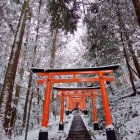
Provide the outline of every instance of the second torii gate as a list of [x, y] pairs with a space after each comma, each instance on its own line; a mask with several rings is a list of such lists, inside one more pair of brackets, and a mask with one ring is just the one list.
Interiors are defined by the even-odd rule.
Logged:
[[[76, 111], [79, 107], [80, 110], [84, 110], [86, 108], [86, 104], [82, 102], [84, 101], [85, 103], [85, 96], [83, 101], [83, 95], [82, 97], [78, 96], [74, 95], [76, 96], [66, 96], [66, 101], [65, 99], [66, 103], [65, 111], [66, 113], [64, 114], [68, 115], [72, 113], [72, 111], [76, 109]], [[61, 98], [61, 94], [60, 94], [55, 95]]]
[[[93, 91], [94, 89], [95, 91], [100, 89], [99, 85], [98, 87], [68, 87], [70, 88], [66, 87], [54, 87], [54, 89], [55, 89], [62, 92], [63, 89], [65, 93], [72, 93], [70, 94], [74, 93], [77, 93], [78, 96], [79, 92], [83, 94], [84, 93], [89, 93]], [[67, 105], [66, 109], [67, 107], [66, 114], [67, 115], [69, 115], [69, 112], [70, 114], [73, 108], [71, 102], [72, 104], [72, 101], [71, 96], [69, 97], [67, 97]], [[82, 95], [82, 97], [80, 105], [81, 111], [86, 114], [87, 114], [86, 105], [85, 99]]]
[[[51, 92], [51, 88], [53, 83], [63, 83], [82, 82], [98, 82], [101, 88], [101, 92], [103, 105], [105, 118], [106, 125], [106, 129], [107, 139], [110, 140], [116, 140], [116, 137], [114, 127], [113, 127], [111, 115], [108, 103], [108, 98], [106, 92], [105, 82], [114, 80], [114, 78], [110, 76], [111, 77], [106, 76], [113, 73], [113, 70], [117, 70], [119, 66], [120, 65], [114, 65], [112, 66], [95, 67], [89, 68], [84, 68], [66, 69], [40, 69], [32, 68], [32, 72], [37, 73], [38, 76], [42, 76], [46, 78], [36, 81], [40, 84], [46, 84], [46, 91], [44, 99], [43, 109], [42, 122], [42, 127], [39, 133], [39, 140], [48, 140], [48, 131], [47, 126], [48, 128], [49, 114], [50, 98]], [[79, 75], [84, 75], [89, 75], [89, 74], [93, 77], [79, 77]], [[64, 77], [64, 75], [70, 75], [70, 77]]]
[[[69, 97], [73, 103], [72, 99], [73, 101], [72, 97], [75, 97], [74, 101], [75, 100], [77, 103], [78, 101], [80, 106], [80, 104], [81, 103], [83, 103], [81, 105], [84, 105], [83, 102], [81, 102], [79, 102], [83, 100], [80, 100], [86, 98], [84, 97], [89, 97], [91, 98], [92, 106], [92, 111], [93, 115], [92, 116], [93, 120], [93, 124], [94, 130], [99, 130], [98, 122], [97, 117], [95, 102], [95, 97], [100, 96], [94, 92], [96, 92], [101, 88], [99, 87], [81, 87], [77, 88], [73, 87], [65, 88], [67, 87], [54, 87], [52, 88], [60, 92], [61, 92], [61, 104], [60, 115], [60, 119], [59, 130], [64, 130], [64, 99], [65, 97]], [[81, 106], [84, 107], [86, 106]]]

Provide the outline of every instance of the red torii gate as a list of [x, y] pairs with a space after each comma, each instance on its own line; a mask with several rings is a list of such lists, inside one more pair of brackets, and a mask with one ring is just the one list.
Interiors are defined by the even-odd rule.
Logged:
[[[72, 93], [76, 94], [75, 93], [78, 95], [82, 95], [81, 94], [83, 95], [83, 92], [86, 96], [86, 93], [90, 93], [94, 91], [97, 91], [101, 88], [99, 86], [95, 87], [54, 87], [52, 88], [58, 91], [62, 92], [62, 90], [66, 93], [70, 94], [69, 93], [72, 95]], [[67, 99], [67, 107], [68, 113], [66, 113], [68, 116], [69, 112], [73, 111], [72, 110], [71, 104], [70, 100], [71, 100], [69, 96]], [[81, 101], [82, 99], [82, 101], [80, 105], [83, 109], [82, 108], [83, 112], [86, 111], [86, 106], [84, 97], [82, 97]]]
[[[51, 88], [53, 83], [62, 83], [81, 82], [98, 82], [100, 85], [101, 89], [102, 99], [104, 110], [106, 125], [106, 132], [108, 140], [116, 140], [115, 132], [112, 122], [110, 111], [108, 104], [108, 100], [106, 92], [105, 83], [105, 82], [115, 80], [113, 79], [115, 78], [106, 76], [108, 74], [112, 74], [113, 72], [113, 70], [117, 70], [119, 66], [120, 65], [115, 65], [111, 66], [95, 67], [90, 68], [86, 68], [70, 69], [40, 69], [32, 68], [32, 72], [37, 74], [39, 76], [46, 76], [46, 78], [36, 81], [40, 84], [46, 84], [46, 91], [44, 99], [43, 111], [42, 120], [42, 127], [39, 133], [39, 140], [48, 140], [48, 131], [47, 127], [48, 127], [49, 114], [50, 98], [51, 92]], [[79, 78], [78, 75], [83, 75], [87, 74], [96, 75], [96, 76], [85, 78]], [[65, 78], [59, 77], [62, 75], [71, 75], [71, 77], [69, 78]]]
[[[97, 117], [95, 102], [95, 97], [100, 96], [94, 92], [98, 91], [101, 88], [99, 87], [81, 87], [77, 88], [73, 87], [75, 88], [69, 87], [70, 88], [62, 87], [54, 87], [52, 88], [60, 92], [61, 92], [61, 104], [60, 115], [60, 119], [59, 130], [64, 130], [64, 99], [65, 97], [69, 97], [71, 98], [76, 96], [76, 100], [78, 99], [78, 102], [79, 102], [86, 97], [90, 97], [92, 102], [92, 107], [93, 117], [92, 115], [93, 120], [93, 124], [94, 130], [99, 130], [98, 122]], [[78, 93], [78, 92], [82, 92], [83, 93]], [[77, 97], [79, 97], [81, 98], [78, 98]], [[81, 103], [83, 103], [82, 101]], [[73, 92], [75, 93], [72, 93]]]
[[[72, 108], [73, 109], [67, 110], [67, 115], [71, 113], [71, 111], [77, 109], [75, 110], [80, 109], [83, 113], [85, 109], [86, 111], [86, 101], [85, 100], [86, 98], [82, 96], [81, 97], [79, 96], [75, 96], [71, 97], [71, 96], [67, 98], [71, 99], [70, 98], [73, 100], [69, 101], [69, 104], [71, 104]], [[80, 99], [79, 102], [76, 100]]]

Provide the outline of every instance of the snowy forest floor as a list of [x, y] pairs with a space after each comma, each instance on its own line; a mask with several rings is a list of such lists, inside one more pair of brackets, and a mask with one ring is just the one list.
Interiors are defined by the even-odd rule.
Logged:
[[[56, 120], [52, 119], [49, 124], [49, 139], [52, 140], [65, 140], [68, 135], [70, 128], [73, 118], [74, 115], [70, 114], [72, 115], [66, 116], [65, 121], [64, 132], [60, 131], [58, 131], [59, 119], [59, 118], [58, 116]], [[89, 121], [87, 116], [81, 115], [82, 118], [87, 129], [91, 135], [93, 140], [106, 140], [106, 137], [101, 134], [97, 133], [99, 132], [93, 131], [93, 128], [88, 126], [88, 121]], [[29, 131], [27, 140], [38, 140], [39, 128], [36, 128], [36, 129]], [[24, 140], [24, 135], [22, 136], [20, 136], [12, 138], [12, 140]]]
[[138, 96], [134, 97], [132, 97], [124, 99], [121, 100], [116, 103], [116, 106], [114, 110], [112, 111], [115, 112], [111, 115], [113, 115], [114, 124], [117, 131], [116, 130], [117, 134], [119, 140], [140, 140], [140, 109], [140, 97]]
[[[114, 96], [109, 97], [110, 103], [110, 107], [113, 120], [113, 123], [115, 127], [117, 138], [119, 140], [140, 140], [140, 104], [140, 96], [139, 94], [135, 96], [136, 97], [129, 97], [122, 99], [119, 98], [132, 94], [132, 90], [129, 86], [127, 89], [125, 85], [124, 87], [126, 88], [121, 88], [116, 90]], [[50, 117], [49, 130], [49, 139], [52, 140], [65, 140], [69, 132], [73, 117], [72, 113], [71, 115], [65, 117], [65, 120], [64, 133], [58, 131], [59, 120], [59, 116], [58, 115], [55, 121], [54, 117]], [[90, 118], [89, 116], [85, 116], [81, 114], [81, 116], [87, 129], [93, 138], [93, 140], [106, 140], [105, 130], [95, 131], [93, 129], [91, 125], [89, 127]], [[38, 139], [39, 127], [41, 126], [37, 126], [34, 129], [29, 131], [27, 140], [36, 140]], [[12, 140], [24, 140], [24, 133], [23, 136], [13, 137]], [[138, 94], [140, 89], [140, 84], [139, 82], [135, 85], [137, 85], [137, 88]], [[118, 92], [120, 96], [118, 96], [117, 92]]]
[[[58, 131], [59, 121], [59, 116], [56, 117], [56, 121], [54, 117], [51, 117], [50, 120], [48, 127], [49, 131], [48, 129], [49, 139], [52, 140], [58, 140], [62, 139], [60, 140], [65, 140], [66, 136], [67, 137], [71, 124], [73, 117], [73, 115], [70, 115], [65, 117], [65, 121], [64, 132], [60, 131]], [[38, 128], [37, 128], [33, 130], [29, 131], [28, 135], [27, 140], [38, 140], [39, 129], [39, 125]], [[12, 139], [13, 140], [24, 140], [25, 134], [23, 136], [19, 136]]]
[[[112, 117], [113, 118], [113, 122], [116, 130], [117, 138], [119, 140], [140, 140], [140, 104], [140, 94], [139, 96], [140, 90], [140, 81], [136, 83], [135, 83], [137, 90], [137, 95], [133, 97], [129, 97], [122, 99], [120, 98], [127, 96], [127, 95], [131, 95], [133, 92], [131, 87], [127, 87], [126, 85], [123, 85], [122, 88], [115, 90], [117, 91], [114, 96], [113, 96], [109, 99], [112, 100], [112, 103], [110, 104]], [[119, 95], [121, 96], [118, 96]]]

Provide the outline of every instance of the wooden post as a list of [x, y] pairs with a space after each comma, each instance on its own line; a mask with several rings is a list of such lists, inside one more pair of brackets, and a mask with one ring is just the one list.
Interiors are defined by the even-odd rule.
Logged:
[[92, 103], [92, 114], [93, 112], [92, 116], [93, 120], [93, 124], [94, 130], [99, 130], [98, 122], [96, 109], [95, 102], [95, 97], [92, 93], [91, 99]]
[[105, 117], [106, 127], [107, 140], [116, 140], [116, 136], [115, 132], [114, 127], [112, 124], [112, 120], [110, 111], [109, 106], [107, 94], [106, 95], [105, 81], [103, 77], [103, 73], [101, 72], [99, 72], [99, 76], [100, 82], [99, 80], [102, 97], [102, 101], [103, 103], [104, 113]]
[[80, 97], [82, 98], [81, 101], [81, 109], [83, 114], [84, 112], [84, 115], [88, 115], [88, 111], [86, 107], [86, 103], [85, 98], [84, 96]]
[[39, 137], [38, 140], [48, 140], [48, 131], [47, 126], [48, 128], [49, 114], [49, 110], [50, 102], [51, 88], [51, 76], [49, 73], [46, 85], [46, 91], [44, 101], [43, 107], [42, 122], [42, 127], [39, 133]]
[[60, 115], [60, 119], [59, 130], [64, 130], [64, 91], [62, 91], [61, 102]]
[[[65, 97], [67, 98], [66, 103], [66, 108], [65, 115], [69, 115], [69, 100], [70, 102], [69, 97]], [[62, 90], [62, 92], [63, 92], [63, 91]]]
[[69, 114], [73, 113], [72, 112], [72, 101], [71, 97], [67, 97], [69, 98], [69, 102], [68, 106]]
[[102, 99], [104, 111], [105, 118], [106, 126], [111, 125], [112, 125], [112, 120], [109, 107], [107, 93], [106, 95], [105, 81], [104, 81], [102, 72], [99, 72], [100, 83], [100, 87], [102, 96]]

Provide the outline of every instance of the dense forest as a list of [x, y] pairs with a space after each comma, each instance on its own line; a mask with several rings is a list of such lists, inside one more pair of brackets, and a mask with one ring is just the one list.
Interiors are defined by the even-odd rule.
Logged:
[[[0, 3], [0, 58], [0, 139], [4, 140], [11, 139], [15, 140], [27, 138], [27, 132], [30, 132], [34, 130], [39, 130], [41, 119], [44, 94], [45, 90], [45, 86], [39, 86], [36, 82], [37, 76], [32, 73], [31, 68], [35, 67], [36, 68], [52, 69], [57, 68], [71, 68], [94, 67], [118, 64], [121, 66], [118, 71], [114, 73], [115, 77], [115, 81], [111, 82], [107, 87], [108, 94], [113, 121], [115, 127], [118, 140], [140, 140], [140, 126], [139, 122], [140, 118], [140, 100], [139, 96], [140, 92], [140, 13], [140, 0], [1, 0]], [[52, 96], [51, 99], [50, 112], [51, 120], [56, 119], [59, 114], [59, 108], [56, 98]], [[99, 114], [100, 127], [102, 131], [100, 133], [104, 132], [104, 126], [102, 116], [102, 108], [100, 99], [97, 101]], [[86, 83], [82, 82], [75, 84], [55, 84], [55, 86], [65, 85], [66, 86], [91, 86], [95, 84], [91, 83]], [[91, 103], [87, 100], [90, 112]], [[88, 123], [90, 126], [91, 118], [90, 113]]]

